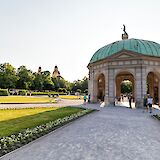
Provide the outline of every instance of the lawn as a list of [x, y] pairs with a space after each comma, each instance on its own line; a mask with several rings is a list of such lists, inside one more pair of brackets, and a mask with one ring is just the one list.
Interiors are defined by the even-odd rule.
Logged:
[[60, 95], [59, 97], [62, 99], [70, 99], [71, 100], [82, 99], [82, 96], [69, 95]]
[[84, 110], [80, 108], [67, 107], [63, 107], [65, 108], [60, 108], [55, 110], [54, 108], [42, 108], [24, 109], [19, 109], [15, 110], [11, 109], [7, 110], [0, 110], [0, 137], [7, 136], [21, 132], [27, 128], [33, 128], [37, 126], [38, 125], [44, 124], [48, 122], [53, 121], [59, 118], [64, 118], [62, 117], [68, 116], [74, 113], [79, 113], [77, 112]]
[[28, 116], [36, 114], [43, 112], [52, 110], [56, 110], [58, 108], [56, 107], [52, 108], [54, 107], [50, 108], [35, 108], [19, 109], [4, 109], [0, 110], [0, 122], [2, 121], [6, 121], [12, 119], [18, 118], [21, 117]]
[[46, 97], [42, 97], [28, 96], [1, 96], [0, 99], [0, 103], [49, 103], [54, 102], [56, 101], [52, 98]]

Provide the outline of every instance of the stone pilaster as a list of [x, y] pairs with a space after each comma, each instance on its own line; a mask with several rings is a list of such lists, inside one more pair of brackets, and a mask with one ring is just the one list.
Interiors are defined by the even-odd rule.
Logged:
[[108, 82], [109, 84], [108, 73], [108, 66], [105, 71], [105, 104], [108, 105], [109, 101], [109, 91], [108, 86], [109, 88]]
[[108, 87], [109, 91], [109, 95], [108, 99], [110, 104], [113, 104], [114, 103], [115, 95], [115, 81], [114, 77], [115, 77], [114, 69], [109, 69], [108, 78], [109, 86]]
[[135, 91], [136, 91], [135, 95], [135, 99], [136, 107], [142, 107], [143, 105], [143, 98], [146, 93], [147, 88], [146, 81], [146, 69], [143, 67], [138, 67], [140, 68], [136, 68], [135, 77]]
[[88, 94], [90, 94], [91, 100], [91, 102], [94, 102], [94, 71], [92, 70], [90, 70], [90, 75], [89, 76], [90, 78], [88, 82]]

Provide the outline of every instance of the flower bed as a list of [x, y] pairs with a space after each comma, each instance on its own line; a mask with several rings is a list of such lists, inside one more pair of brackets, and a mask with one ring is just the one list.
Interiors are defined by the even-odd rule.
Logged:
[[152, 115], [153, 117], [159, 120], [160, 120], [160, 115], [155, 114], [157, 115]]
[[4, 137], [0, 139], [0, 156], [4, 156], [3, 155], [12, 151], [34, 140], [56, 129], [60, 127], [69, 122], [73, 121], [73, 120], [78, 118], [95, 110], [87, 109], [82, 111], [63, 118], [60, 118], [54, 121], [52, 121], [43, 125], [41, 125], [31, 129], [27, 129], [23, 132], [16, 135], [12, 135], [7, 137]]

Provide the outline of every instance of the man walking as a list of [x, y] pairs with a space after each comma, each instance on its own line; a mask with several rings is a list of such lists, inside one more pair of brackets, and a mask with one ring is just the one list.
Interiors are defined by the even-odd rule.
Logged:
[[149, 94], [147, 101], [149, 107], [150, 113], [152, 113], [152, 109], [153, 99]]

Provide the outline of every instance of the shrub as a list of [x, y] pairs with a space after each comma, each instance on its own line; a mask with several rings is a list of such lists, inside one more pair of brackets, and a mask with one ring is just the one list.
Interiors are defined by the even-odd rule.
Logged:
[[86, 94], [88, 94], [88, 89], [85, 89], [84, 92]]
[[32, 92], [32, 95], [50, 95], [48, 94], [52, 95], [51, 94], [55, 95], [53, 94], [58, 94], [58, 92], [53, 91], [51, 92]]
[[77, 89], [77, 91], [75, 92], [81, 93], [81, 89]]
[[24, 96], [27, 95], [27, 91], [25, 90], [19, 90], [19, 95], [20, 95]]
[[67, 93], [61, 92], [59, 92], [59, 95], [67, 95]]
[[8, 96], [8, 89], [0, 89], [0, 96]]
[[49, 92], [31, 92], [33, 93], [31, 94], [36, 96], [37, 94], [37, 96], [40, 95], [67, 95], [67, 93], [62, 92], [58, 92], [53, 91]]

